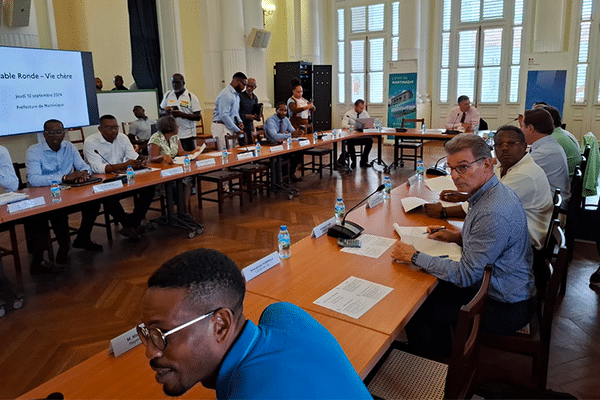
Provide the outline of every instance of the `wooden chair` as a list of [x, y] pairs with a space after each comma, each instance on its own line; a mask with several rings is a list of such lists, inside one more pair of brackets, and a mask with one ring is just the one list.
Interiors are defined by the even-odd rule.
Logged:
[[[413, 161], [414, 165], [413, 170], [416, 170], [418, 158], [423, 159], [423, 143], [424, 143], [422, 139], [408, 139], [400, 138], [397, 142], [396, 140], [397, 146], [394, 151], [394, 164], [397, 165], [399, 161], [401, 167], [405, 166], [404, 165], [404, 161]], [[405, 128], [405, 123], [408, 122], [421, 123], [421, 127], [425, 122], [424, 118], [419, 119], [403, 119], [401, 124], [401, 128]], [[405, 154], [405, 150], [412, 150], [412, 154]], [[398, 149], [400, 149], [400, 155], [398, 158]]]
[[[302, 164], [302, 176], [304, 176], [305, 171], [318, 172], [321, 180], [322, 178], [323, 170], [328, 167], [330, 171], [330, 176], [332, 175], [333, 167], [333, 149], [324, 147], [316, 147], [304, 151], [303, 158], [306, 156], [311, 156], [311, 161]], [[329, 163], [323, 163], [323, 157], [329, 156]], [[318, 157], [318, 163], [315, 161]]]
[[543, 293], [537, 293], [535, 313], [529, 326], [529, 332], [519, 332], [511, 336], [496, 335], [483, 331], [481, 338], [483, 346], [532, 357], [532, 376], [538, 389], [545, 390], [547, 381], [548, 365], [552, 323], [557, 301], [559, 288], [561, 284], [562, 277], [566, 272], [568, 260], [568, 253], [565, 244], [565, 236], [556, 219], [553, 229], [552, 239], [557, 244], [558, 252], [554, 263], [547, 262], [547, 290]]
[[376, 397], [395, 399], [401, 398], [410, 399], [420, 398], [425, 399], [464, 399], [469, 397], [478, 362], [479, 338], [487, 300], [487, 294], [491, 278], [493, 265], [487, 265], [485, 270], [481, 286], [474, 298], [466, 305], [461, 307], [454, 337], [452, 343], [452, 355], [448, 365], [414, 355], [398, 350], [393, 350], [368, 386], [369, 391]]
[[[243, 180], [243, 174], [240, 172], [228, 170], [220, 170], [211, 172], [203, 174], [197, 175], [197, 195], [199, 208], [202, 209], [202, 200], [218, 203], [219, 214], [224, 211], [223, 205], [225, 199], [238, 196], [240, 200], [240, 208], [243, 207], [243, 198], [242, 194]], [[210, 182], [216, 184], [216, 188], [203, 191], [202, 188], [202, 182]], [[206, 195], [217, 192], [217, 200]], [[226, 192], [223, 187], [226, 182], [230, 189]]]
[[[566, 239], [566, 244], [568, 255], [568, 263], [572, 262], [573, 256], [574, 245], [575, 239], [575, 231], [578, 225], [578, 220], [581, 214], [584, 199], [582, 195], [583, 187], [583, 182], [582, 171], [578, 165], [575, 169], [574, 175], [571, 182], [571, 195], [566, 213], [565, 233]], [[565, 273], [560, 290], [560, 294], [562, 297], [566, 293], [567, 273]]]
[[232, 171], [243, 173], [243, 181], [242, 190], [247, 192], [249, 196], [249, 201], [252, 202], [254, 193], [262, 193], [262, 191], [266, 189], [268, 197], [270, 197], [270, 170], [269, 165], [254, 163], [250, 163], [228, 168]]
[[[78, 128], [73, 128], [67, 129], [68, 141], [77, 146], [79, 151], [82, 157], [83, 157], [83, 144], [85, 140], [85, 137], [82, 126]], [[80, 148], [76, 145], [81, 145], [81, 148]]]
[[202, 114], [200, 120], [196, 122], [196, 136], [199, 137], [204, 136], [205, 134], [205, 132], [203, 120], [203, 117]]

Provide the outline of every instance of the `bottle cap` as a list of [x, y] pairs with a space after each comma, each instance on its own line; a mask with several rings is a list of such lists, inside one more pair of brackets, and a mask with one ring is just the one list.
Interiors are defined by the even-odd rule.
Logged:
[[287, 226], [285, 225], [281, 225], [280, 228], [280, 230], [285, 230], [283, 231], [287, 230]]
[[342, 201], [342, 198], [337, 198], [338, 203], [339, 202]]

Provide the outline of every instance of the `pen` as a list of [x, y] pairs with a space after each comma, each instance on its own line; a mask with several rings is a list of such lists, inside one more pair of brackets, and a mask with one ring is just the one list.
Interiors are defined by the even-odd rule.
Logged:
[[438, 258], [447, 258], [450, 256], [448, 255], [442, 255], [438, 256]]
[[428, 233], [432, 234], [442, 230], [448, 229], [446, 227], [442, 227], [440, 228], [434, 229], [430, 232], [423, 232], [423, 234], [427, 234]]

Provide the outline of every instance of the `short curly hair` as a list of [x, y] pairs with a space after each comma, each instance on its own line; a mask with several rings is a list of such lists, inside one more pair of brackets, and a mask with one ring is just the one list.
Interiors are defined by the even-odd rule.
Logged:
[[167, 115], [162, 117], [157, 121], [157, 127], [160, 132], [164, 134], [165, 133], [169, 133], [174, 132], [176, 131], [178, 126], [177, 123], [176, 119], [172, 116], [171, 115]]

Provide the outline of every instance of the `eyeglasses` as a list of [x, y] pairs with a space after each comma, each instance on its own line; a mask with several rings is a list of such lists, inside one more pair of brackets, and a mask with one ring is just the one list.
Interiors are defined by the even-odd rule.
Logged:
[[161, 331], [159, 328], [155, 328], [147, 329], [143, 324], [137, 325], [137, 332], [144, 346], [148, 347], [148, 342], [151, 341], [153, 345], [161, 351], [165, 350], [167, 343], [166, 337], [193, 324], [202, 320], [212, 315], [223, 307], [219, 308], [181, 325], [166, 332]]
[[58, 136], [66, 134], [64, 130], [57, 130], [55, 131], [44, 131], [44, 133], [50, 136]]
[[505, 145], [511, 148], [515, 146], [520, 143], [522, 142], [520, 141], [509, 141], [505, 142], [497, 143], [494, 144], [494, 148], [497, 149], [504, 147]]
[[101, 126], [102, 129], [117, 131], [119, 130], [119, 126], [117, 125], [113, 126]]
[[487, 157], [481, 157], [473, 161], [463, 164], [461, 164], [455, 167], [452, 167], [447, 165], [447, 169], [449, 169], [450, 173], [454, 170], [459, 174], [463, 174], [467, 172], [470, 167], [475, 163], [479, 161], [483, 160]]

